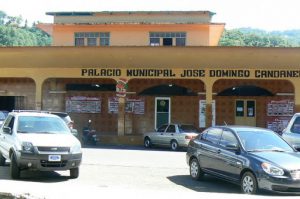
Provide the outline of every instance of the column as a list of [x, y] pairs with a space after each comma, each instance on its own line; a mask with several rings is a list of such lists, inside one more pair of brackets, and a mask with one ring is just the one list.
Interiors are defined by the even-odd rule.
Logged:
[[119, 100], [118, 117], [118, 135], [120, 136], [124, 136], [125, 132], [125, 97], [119, 97], [118, 100]]
[[42, 91], [43, 87], [42, 89], [43, 85], [43, 83], [45, 79], [41, 78], [36, 79], [35, 77], [34, 80], [36, 85], [35, 98], [35, 110], [42, 110], [43, 106], [42, 108], [42, 97], [43, 89]]
[[297, 89], [297, 88], [300, 84], [300, 80], [296, 79], [298, 80], [293, 80], [292, 82], [294, 86], [295, 90], [294, 88], [294, 95], [295, 107], [294, 112], [300, 112], [300, 89]]
[[213, 82], [211, 82], [207, 81], [206, 83], [205, 81], [206, 91], [206, 118], [205, 123], [206, 121], [206, 127], [208, 127], [212, 126], [212, 121], [213, 117], [212, 112], [212, 104], [213, 98], [212, 100], [213, 91], [212, 93]]

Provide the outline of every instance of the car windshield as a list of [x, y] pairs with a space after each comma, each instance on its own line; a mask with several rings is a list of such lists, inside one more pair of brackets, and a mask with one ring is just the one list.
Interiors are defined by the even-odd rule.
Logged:
[[192, 125], [179, 125], [178, 127], [180, 132], [182, 133], [187, 132], [192, 132], [199, 133], [198, 129]]
[[62, 119], [60, 118], [55, 117], [35, 116], [20, 116], [18, 120], [18, 127], [17, 132], [20, 133], [43, 133], [58, 134], [69, 133], [69, 129]]
[[269, 151], [267, 150], [274, 151], [281, 151], [292, 152], [293, 150], [288, 144], [275, 133], [271, 131], [257, 130], [253, 131], [238, 131], [237, 133], [242, 143], [242, 144], [246, 151]]

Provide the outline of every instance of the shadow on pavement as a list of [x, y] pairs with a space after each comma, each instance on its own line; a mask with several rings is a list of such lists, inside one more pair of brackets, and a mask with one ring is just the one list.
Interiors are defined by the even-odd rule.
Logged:
[[86, 145], [81, 147], [83, 148], [92, 149], [110, 149], [127, 150], [135, 150], [152, 151], [162, 151], [179, 152], [186, 152], [186, 149], [180, 149], [176, 151], [172, 151], [169, 147], [161, 147], [157, 146], [149, 148], [145, 148], [144, 146], [136, 146], [122, 145], [104, 144], [99, 144], [95, 146], [91, 145]]
[[223, 193], [240, 193], [240, 187], [236, 185], [214, 178], [208, 175], [205, 175], [203, 180], [201, 181], [197, 181], [193, 180], [190, 176], [186, 175], [179, 175], [177, 176], [172, 176], [168, 177], [169, 180], [174, 183], [178, 185], [180, 185], [186, 188], [199, 192], [204, 192]]
[[[69, 180], [69, 172], [67, 171], [62, 171], [67, 173], [66, 174], [62, 174], [58, 172], [54, 171], [36, 171], [25, 170], [21, 171], [21, 178], [16, 180], [21, 181], [29, 181], [34, 182], [49, 183], [53, 183], [65, 181]], [[3, 180], [15, 180], [10, 177], [10, 170], [9, 163], [5, 163], [7, 164], [5, 166], [1, 166], [0, 179]]]
[[[241, 194], [243, 195], [240, 190], [240, 186], [220, 179], [214, 177], [206, 174], [203, 179], [199, 181], [193, 180], [189, 175], [185, 175], [171, 176], [167, 178], [172, 182], [176, 184], [192, 190], [195, 191], [199, 192], [220, 193], [228, 193]], [[256, 195], [265, 196], [276, 196], [278, 197], [295, 195], [291, 194], [279, 194], [271, 192], [260, 190], [258, 194]]]

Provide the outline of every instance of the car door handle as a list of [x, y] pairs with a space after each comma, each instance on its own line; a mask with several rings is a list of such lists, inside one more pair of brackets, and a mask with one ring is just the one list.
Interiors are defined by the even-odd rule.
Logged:
[[175, 134], [172, 133], [171, 135], [173, 136]]

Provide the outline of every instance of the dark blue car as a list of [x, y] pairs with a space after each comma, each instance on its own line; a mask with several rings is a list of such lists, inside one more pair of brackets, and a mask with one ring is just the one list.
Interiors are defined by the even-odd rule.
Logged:
[[186, 156], [190, 171], [191, 178], [198, 180], [203, 178], [204, 174], [209, 174], [222, 179], [232, 182], [241, 186], [241, 192], [248, 194], [255, 194], [261, 189], [275, 192], [288, 193], [300, 193], [300, 154], [288, 144], [276, 133], [270, 130], [254, 127], [232, 126], [222, 126], [218, 127], [212, 127], [207, 129], [193, 140], [190, 141]]

